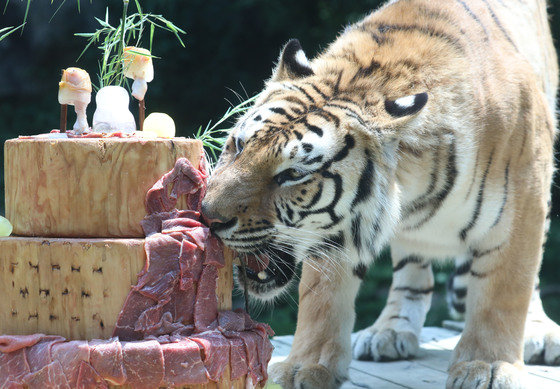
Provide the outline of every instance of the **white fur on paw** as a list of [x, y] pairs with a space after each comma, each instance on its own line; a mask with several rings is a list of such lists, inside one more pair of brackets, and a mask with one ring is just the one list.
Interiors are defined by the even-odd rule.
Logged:
[[525, 363], [530, 364], [560, 365], [560, 327], [552, 321], [548, 321], [544, 323], [527, 323], [528, 328], [526, 330], [524, 342], [524, 357]]
[[371, 354], [374, 361], [384, 361], [406, 359], [413, 357], [417, 354], [419, 347], [418, 337], [413, 332], [398, 332], [392, 329], [388, 329], [377, 332], [372, 338], [371, 343]]
[[526, 378], [524, 371], [507, 362], [497, 361], [492, 364], [478, 360], [476, 361], [460, 362], [451, 366], [446, 384], [446, 389], [524, 389], [528, 388]]
[[354, 341], [352, 343], [352, 353], [353, 359], [362, 360], [371, 360], [371, 340], [374, 333], [368, 328], [358, 332], [355, 337]]
[[373, 331], [370, 329], [365, 329], [358, 333], [352, 345], [352, 353], [354, 359], [364, 360], [385, 361], [407, 359], [416, 355], [418, 351], [419, 347], [418, 337], [412, 332], [405, 331], [399, 332], [392, 329], [387, 329], [379, 331]]

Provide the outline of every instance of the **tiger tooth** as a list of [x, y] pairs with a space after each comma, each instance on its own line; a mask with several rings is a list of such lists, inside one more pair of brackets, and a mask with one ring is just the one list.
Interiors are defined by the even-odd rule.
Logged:
[[259, 275], [257, 275], [259, 279], [264, 280], [267, 278], [267, 275], [265, 271], [262, 271], [257, 274]]

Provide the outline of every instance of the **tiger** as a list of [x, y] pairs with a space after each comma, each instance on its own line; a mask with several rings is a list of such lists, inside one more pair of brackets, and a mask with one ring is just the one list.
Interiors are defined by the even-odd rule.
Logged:
[[[323, 51], [310, 61], [298, 40], [292, 39], [283, 48], [272, 74], [250, 109], [239, 118], [228, 136], [202, 202], [202, 212], [224, 244], [237, 252], [242, 265], [236, 276], [249, 295], [271, 302], [299, 281], [299, 302], [297, 324], [290, 356], [268, 368], [271, 379], [285, 388], [337, 388], [345, 381], [352, 358], [380, 361], [411, 358], [418, 353], [419, 337], [435, 289], [431, 262], [453, 259], [462, 275], [454, 281], [463, 281], [465, 326], [449, 365], [446, 388], [520, 388], [526, 385], [523, 357], [525, 323], [542, 257], [553, 172], [553, 146], [556, 134], [555, 102], [558, 83], [558, 67], [544, 0], [444, 0], [392, 0], [347, 28]], [[385, 247], [390, 247], [394, 275], [385, 308], [373, 325], [351, 336], [355, 319], [354, 301], [367, 270]], [[559, 327], [550, 320], [545, 329], [552, 342], [533, 342], [549, 363], [559, 363]]]

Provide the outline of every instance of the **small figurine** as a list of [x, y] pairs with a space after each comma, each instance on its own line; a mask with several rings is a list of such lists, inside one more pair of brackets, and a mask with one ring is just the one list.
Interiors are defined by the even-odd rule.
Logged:
[[147, 90], [147, 83], [152, 81], [154, 77], [154, 72], [151, 55], [150, 51], [146, 49], [130, 46], [124, 48], [123, 53], [123, 61], [124, 75], [129, 78], [134, 79], [132, 86], [132, 94], [139, 102], [139, 127], [142, 132], [144, 122], [145, 110], [145, 94]]
[[58, 100], [61, 105], [61, 119], [60, 128], [61, 132], [66, 132], [67, 112], [67, 105], [74, 105], [77, 117], [73, 129], [77, 134], [81, 134], [89, 129], [86, 113], [86, 109], [91, 100], [92, 85], [89, 75], [85, 70], [78, 68], [71, 67], [63, 71], [62, 78], [59, 84]]
[[174, 138], [176, 131], [176, 129], [174, 121], [168, 114], [156, 112], [154, 112], [146, 117], [143, 128], [143, 133], [149, 133], [153, 134], [157, 137], [164, 138]]
[[129, 133], [134, 133], [136, 126], [134, 118], [129, 109], [129, 96], [127, 90], [119, 86], [107, 86], [100, 89], [96, 95], [96, 110], [93, 117], [93, 131], [103, 133], [112, 133], [116, 132]]

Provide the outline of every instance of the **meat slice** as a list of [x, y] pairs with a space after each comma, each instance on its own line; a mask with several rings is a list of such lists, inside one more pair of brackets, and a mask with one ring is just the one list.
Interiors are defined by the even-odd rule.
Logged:
[[248, 368], [247, 354], [244, 342], [241, 338], [229, 338], [230, 346], [230, 365], [231, 369], [230, 374], [230, 378], [232, 381], [238, 379], [247, 374]]
[[31, 372], [25, 355], [25, 349], [20, 349], [9, 353], [0, 352], [0, 388], [3, 388], [16, 385], [16, 383], [21, 383], [24, 376]]
[[36, 372], [27, 374], [24, 378], [24, 384], [30, 389], [71, 389], [71, 387], [68, 383], [61, 365], [59, 361], [54, 361]]
[[90, 364], [82, 361], [79, 368], [76, 389], [104, 389], [108, 388], [107, 383], [103, 379], [93, 368]]
[[123, 346], [123, 355], [124, 365], [126, 372], [127, 379], [126, 384], [136, 389], [143, 389], [141, 388], [151, 389], [159, 387], [164, 377], [164, 363], [162, 350], [158, 341], [151, 340], [136, 342], [125, 342]]
[[165, 367], [165, 372], [163, 384], [169, 387], [174, 387], [186, 385], [204, 384], [208, 382], [205, 365], [202, 362], [200, 349], [197, 343], [185, 338], [179, 342], [166, 344], [162, 345]]
[[[194, 168], [190, 162], [185, 158], [181, 158], [177, 160], [173, 170], [164, 175], [147, 193], [145, 202], [146, 208], [148, 214], [171, 211], [175, 207], [178, 197], [182, 195], [196, 195], [194, 201], [186, 200], [190, 203], [195, 202], [194, 207], [189, 207], [190, 209], [198, 211], [200, 209], [199, 204], [201, 199], [200, 192], [205, 192], [206, 183], [205, 178], [201, 172]], [[168, 190], [171, 185], [171, 191]]]
[[122, 340], [126, 340], [129, 341], [142, 339], [143, 335], [140, 331], [135, 330], [137, 321], [143, 312], [157, 305], [157, 303], [152, 299], [142, 295], [138, 292], [133, 290], [129, 294], [126, 299], [120, 312], [113, 332], [113, 336], [118, 337]]
[[191, 339], [199, 345], [204, 356], [203, 360], [207, 371], [207, 375], [209, 379], [216, 382], [220, 381], [223, 373], [229, 363], [230, 353], [230, 343], [219, 331], [210, 331], [191, 336]]
[[194, 219], [186, 217], [178, 217], [169, 219], [162, 221], [162, 230], [166, 230], [178, 227], [180, 227], [184, 229], [198, 227], [202, 227], [203, 225], [202, 223]]
[[43, 339], [46, 336], [43, 334], [35, 334], [31, 335], [19, 335], [15, 336], [7, 335], [0, 335], [0, 353], [9, 353], [23, 348], [32, 346]]
[[239, 312], [226, 311], [222, 311], [218, 313], [218, 329], [223, 332], [235, 331], [239, 332], [245, 330], [245, 318], [243, 314]]
[[205, 227], [196, 227], [192, 228], [186, 229], [184, 233], [188, 236], [188, 238], [200, 248], [200, 250], [204, 251], [209, 234], [209, 229]]
[[170, 219], [181, 218], [187, 218], [198, 221], [200, 218], [200, 213], [196, 211], [186, 210], [180, 210], [174, 209], [169, 212], [161, 212], [148, 215], [143, 219], [141, 223], [145, 236], [149, 236], [155, 233], [159, 233], [162, 231], [162, 227], [163, 221]]
[[31, 347], [25, 350], [26, 354], [27, 361], [31, 372], [37, 371], [43, 368], [52, 362], [51, 351], [51, 347], [55, 344], [62, 342], [66, 339], [59, 336], [44, 336], [42, 340]]
[[89, 343], [91, 348], [90, 353], [90, 362], [93, 368], [102, 378], [115, 385], [122, 385], [127, 381], [126, 373], [124, 369], [122, 345], [116, 337], [109, 340], [94, 340]]
[[73, 388], [77, 385], [79, 371], [81, 362], [89, 362], [90, 358], [90, 348], [87, 341], [71, 341], [69, 342], [62, 342], [53, 345], [51, 350], [52, 360], [60, 362], [69, 385]]
[[183, 240], [181, 243], [181, 247], [179, 259], [180, 273], [180, 288], [184, 290], [188, 287], [187, 284], [191, 283], [195, 280], [198, 280], [202, 271], [202, 253], [195, 244], [187, 240]]
[[203, 269], [202, 274], [198, 286], [194, 311], [194, 322], [196, 331], [201, 332], [206, 331], [217, 318], [217, 309], [218, 303], [216, 294], [217, 280], [218, 273], [216, 267], [206, 265]]
[[204, 265], [212, 265], [218, 267], [216, 268], [221, 268], [225, 266], [225, 261], [223, 251], [223, 245], [217, 237], [210, 235], [206, 244], [206, 248], [204, 260]]
[[254, 386], [258, 385], [256, 384], [264, 379], [258, 353], [259, 349], [259, 344], [262, 338], [257, 334], [253, 332], [249, 331], [238, 332], [235, 337], [237, 337], [243, 340], [247, 357], [248, 373], [249, 376], [252, 380]]

